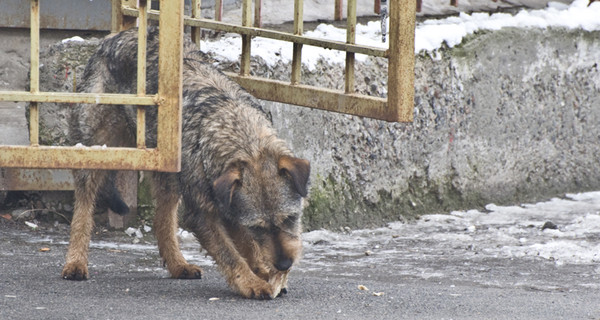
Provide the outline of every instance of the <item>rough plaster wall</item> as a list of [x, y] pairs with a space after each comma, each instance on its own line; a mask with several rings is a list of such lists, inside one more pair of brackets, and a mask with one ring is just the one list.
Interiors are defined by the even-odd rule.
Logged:
[[[265, 103], [282, 138], [286, 139], [296, 153], [312, 161], [311, 190], [305, 211], [305, 229], [374, 226], [390, 221], [410, 219], [421, 214], [484, 206], [488, 203], [517, 204], [579, 191], [600, 189], [600, 70], [600, 32], [567, 31], [562, 29], [540, 30], [503, 29], [473, 35], [456, 48], [442, 50], [435, 55], [421, 54], [417, 56], [415, 70], [415, 111], [414, 124], [391, 123], [270, 102]], [[79, 60], [90, 53], [94, 44], [72, 43], [68, 45], [61, 44], [43, 54], [42, 78], [50, 82], [48, 90], [71, 91], [72, 75], [65, 71], [65, 60]], [[356, 67], [357, 91], [373, 95], [386, 95], [387, 65], [386, 60], [373, 58]], [[322, 63], [314, 70], [303, 70], [303, 83], [343, 89], [343, 66]], [[252, 61], [253, 73], [271, 78], [288, 80], [290, 67], [282, 64], [268, 69], [258, 58]], [[58, 121], [48, 120], [44, 132], [51, 135], [47, 144], [63, 143], [66, 130]], [[47, 104], [47, 118], [58, 117], [64, 119], [64, 113]], [[237, 64], [222, 64], [224, 69], [236, 69]], [[69, 54], [80, 52], [76, 59]]]
[[[505, 29], [472, 36], [457, 48], [442, 50], [437, 56], [419, 55], [415, 67], [415, 115], [413, 124], [390, 123], [305, 109], [268, 102], [281, 135], [292, 143], [295, 151], [313, 161], [312, 186], [309, 204], [305, 212], [307, 228], [363, 227], [381, 224], [387, 221], [409, 218], [422, 213], [479, 207], [491, 202], [505, 204], [527, 202], [573, 192], [600, 188], [600, 70], [600, 32], [569, 31], [560, 29], [538, 30]], [[362, 91], [383, 91], [371, 85], [382, 76], [378, 62], [357, 66], [357, 73], [368, 75], [370, 84], [358, 84]]]

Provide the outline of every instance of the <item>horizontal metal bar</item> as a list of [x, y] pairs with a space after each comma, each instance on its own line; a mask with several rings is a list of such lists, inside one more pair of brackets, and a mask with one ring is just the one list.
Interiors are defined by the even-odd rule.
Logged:
[[244, 77], [234, 73], [226, 72], [227, 75], [256, 97], [260, 99], [309, 107], [324, 110], [367, 117], [394, 122], [398, 121], [405, 122], [412, 119], [401, 119], [398, 114], [398, 110], [389, 109], [387, 99], [356, 94], [346, 94], [342, 91], [338, 91], [329, 89], [324, 89], [303, 85], [291, 85], [285, 82], [248, 76]]
[[[228, 32], [237, 33], [243, 35], [247, 35], [297, 43], [330, 49], [350, 52], [372, 56], [381, 57], [388, 57], [388, 50], [374, 47], [356, 44], [348, 44], [344, 42], [309, 37], [271, 30], [243, 26], [199, 18], [191, 18], [186, 16], [184, 21], [185, 25]], [[139, 14], [137, 10], [123, 6], [122, 10], [124, 15], [137, 17]], [[147, 13], [149, 19], [157, 20], [159, 15], [157, 10], [151, 10]]]
[[157, 105], [157, 100], [156, 95], [139, 96], [132, 94], [118, 94], [96, 93], [78, 93], [56, 92], [45, 92], [33, 93], [21, 91], [0, 91], [0, 101], [21, 101], [49, 103], [77, 103], [100, 104], [115, 104], [138, 105]]
[[73, 178], [70, 170], [52, 169], [32, 169], [10, 168], [0, 168], [0, 191], [34, 190], [39, 191], [43, 191], [47, 190], [52, 191], [69, 191], [74, 190]]
[[36, 147], [24, 146], [0, 146], [0, 167], [23, 168], [47, 168], [70, 169], [83, 169], [85, 168], [119, 170], [151, 170], [177, 172], [177, 168], [165, 167], [160, 154], [157, 149], [147, 149], [102, 147], [98, 146], [86, 147], [37, 146]]

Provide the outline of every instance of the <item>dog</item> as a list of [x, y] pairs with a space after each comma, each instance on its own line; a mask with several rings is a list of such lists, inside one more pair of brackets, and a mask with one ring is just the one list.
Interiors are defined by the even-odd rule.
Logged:
[[[205, 55], [195, 49], [190, 40], [184, 42], [183, 82], [182, 160], [180, 173], [150, 172], [153, 196], [156, 201], [156, 211], [153, 224], [161, 257], [173, 278], [192, 279], [202, 278], [202, 269], [186, 262], [179, 248], [176, 232], [178, 225], [178, 204], [183, 203], [182, 227], [192, 232], [215, 262], [231, 288], [246, 298], [269, 299], [287, 292], [287, 276], [290, 269], [300, 259], [302, 250], [301, 235], [302, 198], [308, 194], [310, 162], [295, 156], [282, 139], [278, 138], [269, 118], [256, 99], [208, 62]], [[97, 201], [109, 201], [109, 207], [119, 213], [125, 213], [127, 208], [114, 188], [114, 171], [100, 170], [74, 170], [75, 190], [75, 204], [68, 251], [61, 277], [71, 280], [86, 280], [89, 276], [87, 265], [89, 244], [93, 227], [93, 213]], [[86, 66], [80, 88], [81, 92], [102, 93], [136, 93], [137, 29], [131, 29], [104, 39]], [[115, 106], [83, 104], [75, 107], [70, 119], [70, 137], [72, 142], [87, 145], [106, 145], [110, 147], [135, 147], [136, 119], [134, 106]], [[147, 92], [151, 94], [158, 92], [158, 27], [149, 27], [147, 39]], [[148, 147], [156, 147], [156, 108], [148, 108], [146, 134]]]

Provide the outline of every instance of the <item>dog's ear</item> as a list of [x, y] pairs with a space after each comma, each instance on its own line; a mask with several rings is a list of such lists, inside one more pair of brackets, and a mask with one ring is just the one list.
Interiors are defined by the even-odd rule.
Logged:
[[310, 173], [310, 163], [308, 160], [287, 156], [283, 156], [279, 158], [278, 165], [279, 170], [280, 174], [289, 174], [295, 189], [302, 197], [306, 196], [308, 192], [307, 188], [308, 186], [308, 181]]
[[241, 172], [239, 166], [233, 166], [228, 169], [220, 176], [213, 182], [213, 189], [215, 196], [221, 204], [228, 208], [230, 206], [233, 196], [235, 190], [241, 186]]

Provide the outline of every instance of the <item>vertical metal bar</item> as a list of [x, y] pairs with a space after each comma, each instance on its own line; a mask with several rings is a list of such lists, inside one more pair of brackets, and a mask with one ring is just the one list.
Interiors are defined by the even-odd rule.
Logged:
[[117, 33], [119, 30], [123, 16], [121, 10], [121, 0], [111, 0], [111, 33]]
[[374, 13], [376, 14], [380, 14], [381, 12], [381, 0], [375, 0], [374, 3]]
[[161, 10], [159, 20], [160, 31], [159, 36], [159, 67], [158, 74], [159, 78], [158, 97], [158, 125], [157, 148], [160, 154], [160, 166], [167, 171], [179, 171], [181, 167], [181, 142], [182, 120], [182, 80], [183, 58], [183, 11], [184, 1], [159, 0]]
[[[39, 0], [31, 0], [30, 16], [30, 51], [31, 55], [30, 64], [30, 93], [39, 93], [39, 31], [40, 21]], [[30, 115], [30, 143], [33, 147], [39, 145], [39, 108], [37, 102], [32, 102], [29, 109]]]
[[[347, 17], [347, 31], [346, 29], [347, 37], [346, 42], [350, 44], [355, 44], [356, 14], [356, 0], [348, 0]], [[355, 91], [354, 86], [354, 76], [355, 54], [351, 52], [346, 52], [345, 77], [345, 93], [352, 93]]]
[[343, 4], [343, 0], [334, 0], [335, 4], [334, 11], [334, 19], [335, 21], [339, 21], [342, 20]]
[[390, 121], [394, 121], [405, 122], [412, 121], [413, 117], [414, 87], [414, 69], [415, 57], [414, 48], [416, 4], [414, 0], [398, 1], [394, 0], [389, 2], [389, 16], [390, 22], [389, 39], [390, 43], [389, 50], [388, 77], [388, 106], [390, 114]]
[[[242, 35], [242, 47], [240, 67], [240, 73], [243, 77], [249, 75], [250, 66], [251, 46], [251, 36], [247, 35]], [[250, 27], [252, 23], [251, 18], [252, 8], [252, 4], [251, 0], [243, 0], [242, 7], [242, 26]]]
[[[301, 79], [301, 63], [302, 49], [303, 45], [299, 43], [294, 43], [293, 46], [292, 71], [291, 72], [291, 85], [299, 84]], [[295, 0], [294, 7], [294, 35], [303, 35], [303, 0]]]
[[222, 20], [223, 8], [223, 1], [221, 0], [215, 0], [215, 19], [216, 21], [220, 21]]
[[[202, 16], [201, 3], [203, 2], [200, 0], [192, 0], [192, 13], [191, 17], [194, 18], [201, 18]], [[196, 44], [198, 50], [199, 48], [200, 50], [201, 32], [201, 28], [197, 27], [191, 27], [191, 37], [192, 41]]]
[[416, 7], [416, 12], [421, 12], [422, 8], [422, 0], [417, 0]]
[[[144, 96], [146, 93], [146, 74], [147, 30], [147, 0], [139, 0], [139, 4], [138, 8], [139, 12], [138, 23], [138, 43], [137, 66], [137, 96]], [[136, 140], [137, 148], [145, 148], [145, 118], [146, 110], [144, 106], [137, 106], [137, 129]]]
[[450, 3], [451, 6], [457, 7], [458, 5], [458, 0], [451, 0]]
[[262, 0], [255, 0], [254, 4], [255, 8], [254, 13], [254, 27], [260, 28], [261, 26], [262, 28]]
[[123, 15], [122, 10], [122, 5], [133, 7], [135, 7], [135, 0], [112, 0], [112, 9], [111, 13], [112, 17], [111, 26], [111, 32], [115, 33], [135, 27], [136, 19], [137, 18]]

